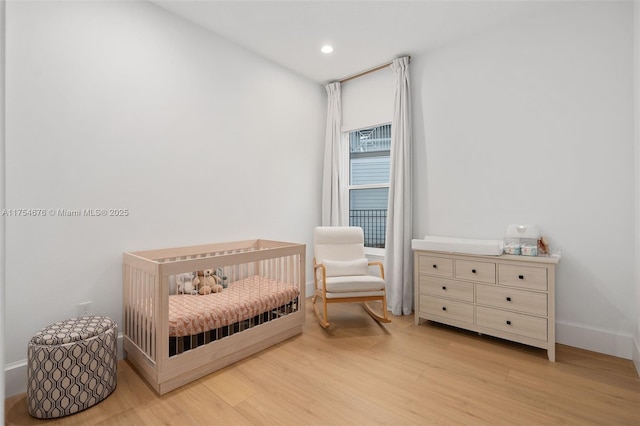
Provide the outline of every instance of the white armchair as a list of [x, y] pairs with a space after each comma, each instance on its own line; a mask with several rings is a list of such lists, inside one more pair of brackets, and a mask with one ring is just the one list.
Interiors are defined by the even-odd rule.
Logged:
[[[384, 269], [381, 262], [368, 262], [364, 252], [364, 238], [362, 228], [358, 227], [316, 227], [314, 233], [314, 276], [315, 292], [312, 298], [313, 308], [322, 328], [329, 327], [327, 306], [331, 303], [362, 302], [365, 309], [375, 320], [384, 323], [390, 322], [387, 312], [387, 307], [384, 274]], [[374, 312], [369, 305], [369, 301], [381, 301], [381, 314]], [[380, 275], [370, 275], [369, 266], [378, 266]], [[322, 303], [323, 315], [319, 312], [317, 303], [319, 299]]]

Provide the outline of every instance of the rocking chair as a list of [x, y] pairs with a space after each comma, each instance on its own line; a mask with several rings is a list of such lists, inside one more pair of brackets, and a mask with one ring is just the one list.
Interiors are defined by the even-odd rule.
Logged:
[[[384, 274], [384, 269], [381, 262], [369, 262], [364, 253], [364, 237], [362, 227], [316, 227], [314, 233], [314, 275], [315, 293], [312, 298], [314, 311], [322, 327], [326, 329], [330, 325], [328, 321], [328, 304], [335, 303], [362, 302], [366, 312], [377, 321], [383, 323], [391, 322], [387, 313], [387, 307]], [[380, 301], [382, 305], [382, 313], [378, 314], [372, 310], [367, 302]], [[379, 266], [379, 276], [370, 274], [369, 266]], [[319, 313], [317, 302], [322, 303], [323, 316]]]

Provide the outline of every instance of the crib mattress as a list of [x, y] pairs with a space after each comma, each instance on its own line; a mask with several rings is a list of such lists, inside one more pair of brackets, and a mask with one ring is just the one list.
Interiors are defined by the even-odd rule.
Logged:
[[467, 239], [433, 236], [425, 236], [424, 239], [416, 239], [412, 240], [412, 250], [426, 250], [465, 254], [484, 255], [501, 255], [503, 252], [503, 242], [500, 240], [489, 240]]
[[228, 287], [221, 292], [208, 295], [169, 295], [169, 336], [174, 337], [180, 337], [193, 335], [218, 328], [251, 318], [262, 313], [275, 309], [295, 299], [299, 294], [299, 289], [290, 284], [255, 275], [241, 280], [230, 283]]

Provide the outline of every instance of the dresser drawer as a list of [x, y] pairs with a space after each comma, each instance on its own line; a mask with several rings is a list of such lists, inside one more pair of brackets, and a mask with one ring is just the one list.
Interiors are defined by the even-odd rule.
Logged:
[[547, 272], [546, 268], [533, 267], [499, 264], [498, 267], [498, 272], [499, 284], [538, 290], [547, 290]]
[[466, 282], [456, 281], [444, 278], [423, 275], [419, 275], [419, 280], [420, 292], [425, 294], [456, 299], [469, 302], [474, 302], [474, 287], [472, 282]]
[[419, 272], [422, 273], [436, 276], [447, 277], [453, 277], [453, 259], [444, 258], [427, 256], [421, 255], [419, 258]]
[[526, 315], [479, 306], [476, 306], [476, 324], [481, 327], [485, 327], [535, 339], [545, 341], [547, 340], [547, 320], [543, 318], [534, 317]]
[[440, 298], [424, 296], [420, 298], [420, 311], [432, 315], [456, 321], [473, 324], [474, 318], [474, 305], [456, 301]]
[[548, 309], [547, 304], [547, 293], [537, 293], [529, 291], [513, 289], [493, 285], [476, 284], [476, 303], [520, 312], [542, 316], [547, 316]]
[[492, 263], [475, 261], [457, 260], [455, 262], [455, 277], [461, 279], [469, 280], [478, 282], [495, 283], [496, 265]]

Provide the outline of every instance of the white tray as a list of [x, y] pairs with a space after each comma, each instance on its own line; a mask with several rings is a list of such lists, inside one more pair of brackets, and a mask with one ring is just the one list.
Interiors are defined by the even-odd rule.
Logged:
[[488, 240], [466, 239], [447, 237], [429, 236], [425, 236], [424, 239], [416, 239], [412, 240], [412, 250], [425, 250], [464, 254], [485, 255], [501, 255], [503, 252], [503, 240]]

